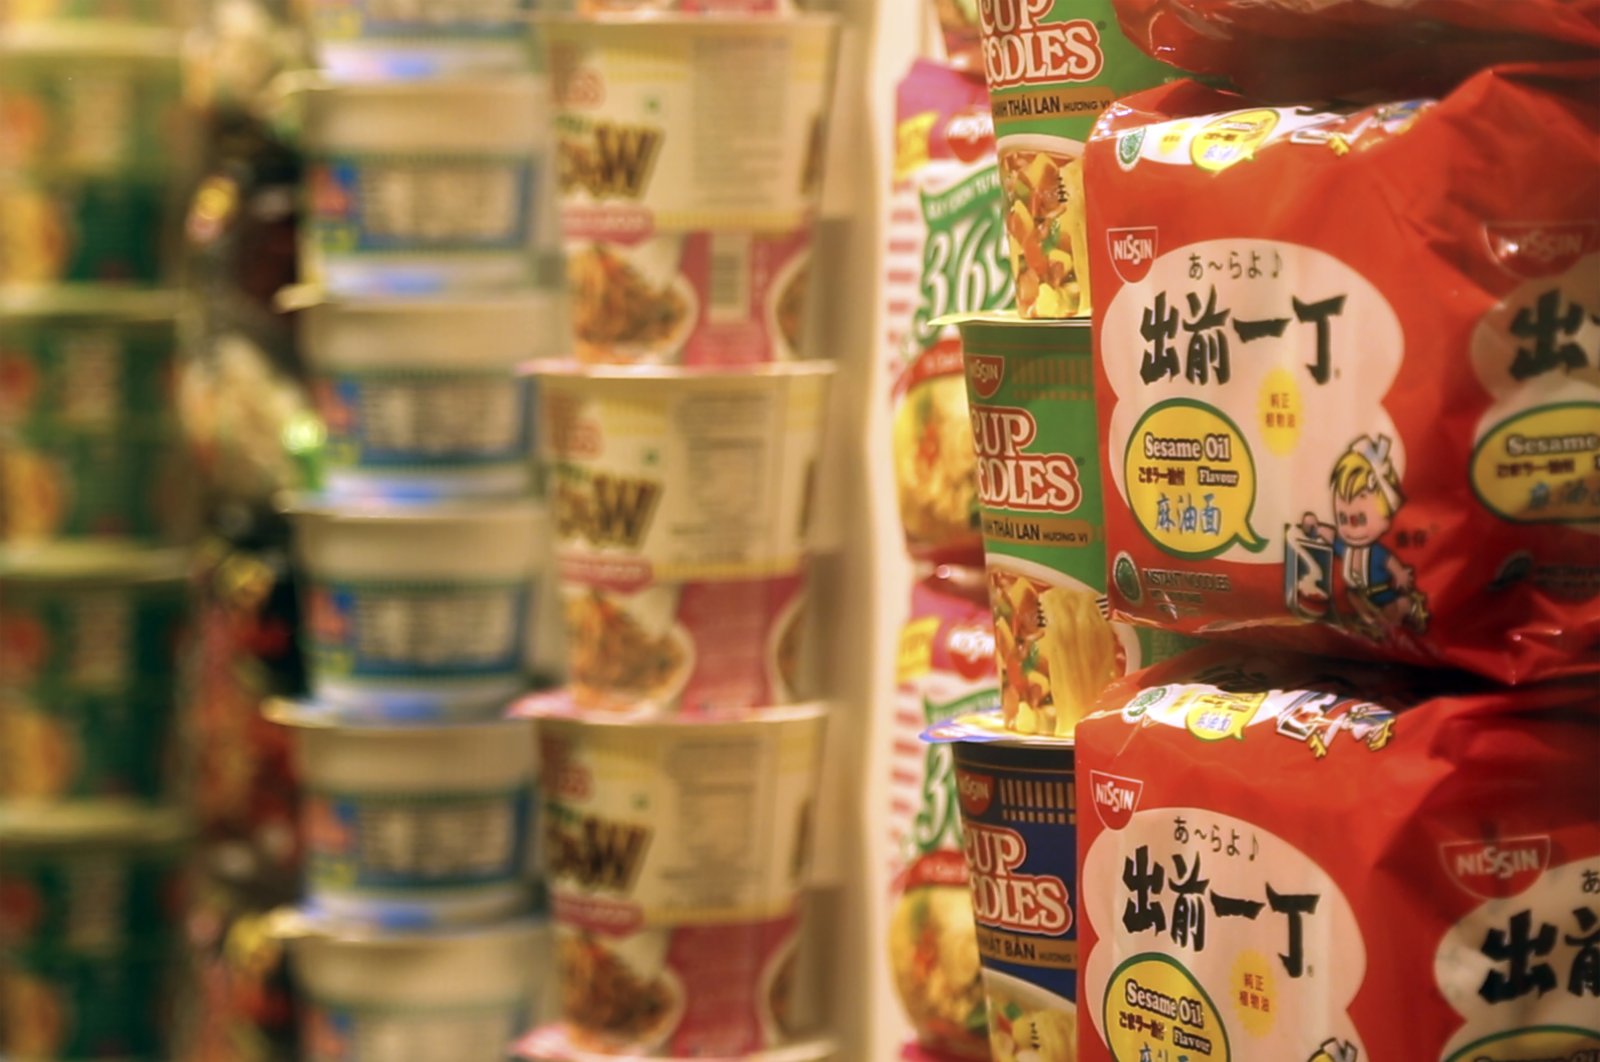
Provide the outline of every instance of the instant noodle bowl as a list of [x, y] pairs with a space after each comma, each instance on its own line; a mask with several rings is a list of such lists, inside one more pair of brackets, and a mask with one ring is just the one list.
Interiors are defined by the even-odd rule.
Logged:
[[1002, 719], [992, 712], [960, 716], [929, 729], [926, 740], [950, 744], [954, 775], [988, 1017], [990, 1056], [997, 1062], [1072, 1062], [1076, 1059], [1079, 969], [1075, 904], [1078, 892], [1075, 860], [1078, 825], [1075, 797], [1075, 754], [1071, 740], [1007, 735]]
[[656, 232], [789, 232], [809, 223], [815, 212], [822, 171], [826, 119], [838, 25], [832, 17], [809, 15], [781, 19], [731, 16], [668, 16], [634, 19], [551, 18], [541, 25], [548, 46], [564, 234], [567, 241], [638, 239]]
[[188, 612], [185, 557], [177, 551], [140, 551], [93, 547], [52, 547], [36, 551], [10, 551], [0, 566], [0, 795], [13, 801], [116, 796], [150, 801], [167, 794], [174, 764], [181, 653]]
[[540, 719], [545, 863], [555, 925], [560, 1013], [567, 1038], [576, 1048], [590, 1052], [674, 1057], [739, 1056], [797, 1037], [794, 984], [800, 894], [807, 879], [826, 708], [806, 704], [735, 722], [615, 722], [603, 716]]
[[307, 281], [340, 294], [411, 294], [517, 288], [536, 280], [542, 144], [548, 115], [539, 81], [531, 75], [492, 77], [463, 77], [421, 82], [309, 86], [304, 92], [302, 141], [307, 155], [305, 254]]
[[1110, 623], [1104, 591], [1106, 563], [1088, 322], [1032, 322], [996, 316], [960, 319], [967, 383], [977, 459], [977, 477], [1003, 714], [1008, 727], [1020, 733], [1066, 736], [1105, 684], [1145, 662], [1171, 652], [1177, 640]]
[[22, 287], [75, 283], [152, 284], [162, 281], [169, 263], [180, 205], [168, 180], [136, 175], [44, 175], [19, 171], [0, 171], [0, 285]]
[[0, 73], [0, 116], [7, 133], [0, 145], [0, 168], [54, 175], [79, 174], [159, 176], [171, 172], [183, 154], [179, 64], [174, 51], [146, 51], [121, 40], [92, 41], [51, 46], [35, 45], [8, 48]]
[[0, 811], [0, 955], [92, 955], [110, 951], [165, 947], [177, 941], [185, 910], [188, 880], [188, 845], [193, 826], [176, 813], [87, 803], [47, 808], [23, 808], [9, 804]]
[[353, 1062], [379, 1051], [399, 1057], [451, 1060], [455, 1062], [504, 1062], [513, 1041], [526, 1029], [542, 1005], [550, 940], [549, 927], [539, 922], [518, 920], [465, 929], [371, 933], [300, 912], [277, 912], [273, 919], [275, 933], [286, 941], [292, 975], [301, 992], [300, 1055], [309, 1062]]
[[938, 1058], [989, 1058], [985, 999], [965, 861], [962, 852], [957, 794], [949, 745], [919, 743], [918, 736], [929, 726], [966, 713], [993, 707], [999, 699], [994, 664], [994, 641], [984, 570], [942, 566], [923, 572], [912, 588], [909, 613], [901, 631], [896, 670], [897, 684], [888, 744], [890, 748], [888, 838], [891, 852], [887, 949], [895, 990], [919, 1042]]
[[1005, 310], [1013, 303], [1000, 219], [1001, 196], [987, 96], [980, 79], [927, 61], [918, 61], [898, 86], [895, 178], [888, 212], [884, 298], [885, 321], [895, 376], [891, 393], [893, 464], [901, 519], [909, 551], [919, 559], [979, 564], [982, 546], [959, 333], [946, 314]]
[[807, 321], [811, 247], [809, 226], [785, 233], [730, 231], [657, 232], [640, 237], [587, 236], [567, 239], [567, 290], [577, 358], [588, 363], [715, 365], [736, 365], [793, 359], [802, 352]]
[[192, 538], [198, 525], [198, 505], [191, 462], [176, 424], [123, 422], [104, 428], [67, 425], [29, 427], [10, 432], [0, 453], [0, 540], [13, 547], [41, 545], [48, 542], [92, 539], [147, 546], [184, 543]]
[[306, 505], [291, 510], [301, 574], [300, 598], [308, 618], [302, 637], [309, 656], [309, 681], [313, 696], [339, 714], [382, 719], [431, 719], [493, 715], [527, 685], [529, 632], [537, 580], [547, 545], [544, 511], [531, 500], [440, 503], [426, 506], [348, 507]]
[[541, 333], [551, 328], [551, 301], [538, 293], [457, 297], [340, 299], [316, 303], [300, 311], [301, 335], [315, 378], [314, 386], [327, 435], [322, 454], [327, 492], [333, 497], [422, 499], [526, 493], [533, 472], [531, 386], [513, 367], [540, 352]]
[[1080, 159], [1098, 115], [1121, 95], [1162, 82], [1169, 69], [1139, 52], [1120, 32], [1110, 0], [978, 0], [985, 76], [993, 112], [1005, 206], [1005, 228], [1015, 281], [1017, 312], [1028, 318], [1088, 317], [1092, 303], [1085, 234], [1084, 189]]
[[529, 909], [529, 840], [535, 750], [532, 728], [524, 719], [407, 727], [339, 724], [312, 707], [279, 702], [270, 709], [269, 718], [292, 729], [303, 788], [301, 812], [306, 849], [308, 907], [340, 922], [374, 927], [413, 928], [492, 922]]
[[319, 68], [338, 81], [389, 81], [522, 72], [528, 65], [527, 29], [531, 0], [486, 0], [430, 7], [387, 0], [314, 0], [308, 6]]
[[[1094, 325], [1112, 607], [1119, 617], [1190, 634], [1242, 637], [1309, 651], [1466, 669], [1508, 684], [1600, 671], [1600, 386], [1593, 321], [1600, 304], [1600, 141], [1600, 64], [1487, 69], [1441, 100], [1415, 99], [1337, 110], [1271, 107], [1186, 82], [1125, 99], [1088, 147], [1087, 173], [1103, 190], [1089, 212], [1103, 286]], [[1482, 157], [1487, 145], [1512, 162], [1501, 172], [1438, 191], [1457, 160]], [[1324, 225], [1332, 196], [1360, 226]], [[1293, 192], [1264, 213], [1263, 196]]]
[[181, 300], [167, 292], [99, 291], [89, 294], [0, 295], [0, 431], [71, 427], [108, 429], [120, 424], [172, 422]]
[[592, 703], [698, 712], [748, 708], [796, 690], [804, 636], [800, 608], [811, 541], [810, 512], [832, 364], [790, 363], [716, 372], [539, 366], [541, 455], [555, 516], [558, 560], [569, 635], [568, 661], [578, 695]]
[[1080, 881], [1080, 1057], [1086, 1062], [1136, 1062], [1164, 1042], [1196, 1059], [1424, 1059], [1463, 1062], [1593, 1058], [1600, 1047], [1600, 967], [1591, 937], [1600, 921], [1600, 822], [1595, 815], [1600, 736], [1592, 682], [1579, 680], [1508, 690], [1457, 672], [1427, 672], [1264, 649], [1216, 646], [1168, 660], [1113, 686], [1077, 730]]

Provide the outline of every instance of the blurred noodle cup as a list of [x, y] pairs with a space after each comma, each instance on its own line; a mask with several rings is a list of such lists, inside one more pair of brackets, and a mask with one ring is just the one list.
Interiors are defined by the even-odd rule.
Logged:
[[175, 413], [174, 389], [183, 301], [172, 291], [101, 290], [69, 293], [37, 288], [32, 293], [0, 295], [0, 430], [45, 427], [109, 428], [118, 423], [171, 423]]
[[373, 933], [294, 912], [275, 912], [274, 929], [286, 940], [293, 977], [300, 989], [304, 1009], [300, 1019], [301, 1057], [309, 1062], [342, 1062], [370, 1056], [376, 1045], [390, 1045], [380, 1057], [449, 1059], [453, 1062], [504, 1062], [511, 1043], [536, 1018], [545, 990], [543, 971], [549, 967], [550, 931], [543, 923], [521, 920], [447, 931]]
[[1018, 312], [1028, 318], [1088, 317], [1091, 311], [1081, 161], [1084, 146], [1099, 114], [1117, 98], [1162, 82], [1173, 71], [1141, 52], [1121, 34], [1113, 0], [978, 0], [976, 7], [982, 42], [983, 64], [997, 136], [1006, 212], [1006, 233], [1016, 281]]
[[418, 4], [393, 0], [313, 0], [307, 5], [320, 68], [338, 81], [404, 80], [493, 73], [518, 73], [528, 65], [527, 26], [531, 0], [472, 0], [468, 3]]
[[308, 907], [338, 921], [367, 927], [419, 928], [495, 921], [525, 911], [530, 904], [528, 843], [535, 756], [533, 728], [523, 720], [424, 726], [341, 725], [311, 706], [279, 702], [269, 710], [269, 719], [292, 728], [304, 790], [301, 813], [307, 853]]
[[491, 717], [527, 685], [527, 650], [536, 583], [547, 547], [543, 510], [531, 501], [484, 502], [411, 506], [303, 506], [291, 509], [306, 625], [302, 637], [309, 656], [309, 679], [313, 696], [341, 715], [389, 720]]
[[199, 514], [191, 458], [175, 424], [123, 422], [104, 427], [79, 428], [73, 425], [34, 426], [14, 431], [0, 448], [0, 541], [14, 548], [68, 540], [110, 540], [143, 546], [189, 542], [198, 528]]
[[754, 707], [795, 702], [802, 687], [806, 624], [807, 570], [760, 578], [631, 584], [611, 580], [606, 566], [591, 567], [577, 561], [562, 565], [560, 580], [566, 631], [567, 671], [572, 698], [581, 707], [646, 715], [669, 712], [687, 715], [739, 715]]
[[806, 320], [812, 237], [809, 225], [787, 232], [702, 231], [617, 237], [589, 236], [567, 239], [567, 287], [577, 358], [590, 363], [679, 364], [690, 366], [734, 365], [794, 359], [802, 352]]
[[176, 813], [80, 801], [71, 805], [43, 808], [7, 804], [0, 808], [0, 895], [6, 896], [6, 918], [0, 922], [0, 954], [95, 955], [113, 951], [164, 952], [180, 943], [187, 900], [191, 823]]
[[581, 564], [591, 572], [605, 566], [610, 583], [638, 586], [656, 582], [735, 579], [786, 574], [797, 570], [809, 554], [816, 473], [833, 363], [792, 362], [717, 371], [589, 367], [548, 364], [538, 366], [540, 451], [555, 517], [558, 558], [564, 567]]
[[529, 489], [532, 470], [531, 387], [513, 368], [541, 351], [541, 333], [552, 331], [553, 300], [536, 291], [513, 294], [451, 297], [333, 299], [319, 302], [300, 311], [301, 336], [312, 371], [314, 389], [328, 436], [322, 454], [329, 494], [349, 498], [441, 498], [523, 494]]
[[543, 22], [556, 120], [556, 140], [564, 234], [570, 240], [643, 236], [657, 230], [789, 231], [809, 220], [818, 204], [838, 21], [819, 15], [777, 19], [731, 16], [668, 17], [606, 20], [554, 17]]
[[303, 89], [301, 141], [306, 151], [304, 253], [306, 280], [340, 294], [413, 294], [520, 287], [535, 280], [542, 154], [548, 115], [541, 82], [530, 74], [377, 84], [317, 84]]
[[684, 1057], [739, 1056], [798, 1036], [794, 991], [799, 902], [808, 874], [825, 707], [813, 704], [730, 723], [619, 723], [589, 718], [547, 719], [540, 721], [545, 823], [544, 847], [557, 936], [557, 973], [562, 1018], [572, 1042], [591, 1051]]
[[1015, 733], [1067, 736], [1104, 687], [1115, 678], [1178, 650], [1184, 639], [1109, 622], [1105, 594], [1107, 566], [1103, 520], [1102, 473], [1094, 411], [1093, 376], [1089, 321], [1029, 321], [1000, 315], [960, 318], [969, 401], [977, 456], [977, 482], [1004, 721]]
[[45, 175], [0, 170], [0, 232], [6, 236], [0, 252], [0, 286], [26, 287], [73, 283], [152, 284], [161, 281], [171, 260], [181, 203], [169, 181], [138, 175]]
[[1052, 738], [1024, 738], [1006, 732], [995, 713], [976, 713], [934, 726], [924, 738], [951, 747], [954, 773], [988, 1017], [989, 1045], [993, 1058], [1035, 1062], [1074, 1062], [1077, 1056], [1078, 932], [1074, 911], [1078, 889], [1077, 875], [1074, 749], [1071, 742]]
[[0, 566], [0, 797], [15, 801], [52, 801], [67, 798], [122, 798], [150, 801], [168, 794], [174, 774], [180, 657], [189, 608], [185, 556], [181, 551], [135, 550], [82, 544], [8, 551]]

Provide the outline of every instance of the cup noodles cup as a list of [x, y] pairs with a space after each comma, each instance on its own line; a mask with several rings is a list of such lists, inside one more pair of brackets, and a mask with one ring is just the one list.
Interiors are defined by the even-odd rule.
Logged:
[[805, 689], [809, 568], [772, 576], [741, 579], [662, 581], [640, 584], [614, 580], [607, 565], [590, 566], [580, 561], [561, 565], [560, 588], [565, 629], [567, 693], [581, 707], [646, 716], [667, 712], [707, 716], [741, 714], [754, 707], [794, 703]]
[[797, 1035], [794, 986], [800, 894], [807, 877], [826, 708], [813, 703], [731, 723], [668, 721], [620, 724], [602, 716], [540, 721], [545, 860], [557, 940], [557, 974], [563, 1022], [568, 1036], [580, 1050], [674, 1057], [737, 1056], [777, 1045]]
[[918, 1042], [936, 1059], [963, 1058], [988, 1059], [987, 1014], [961, 837], [951, 753], [948, 744], [924, 744], [917, 739], [928, 726], [996, 704], [998, 696], [986, 579], [983, 570], [942, 567], [926, 571], [912, 588], [909, 612], [900, 635], [892, 726], [888, 728], [890, 866], [888, 956], [895, 989]]
[[961, 318], [968, 395], [977, 456], [977, 486], [994, 622], [1002, 707], [1007, 726], [1020, 733], [1066, 736], [1100, 690], [1114, 678], [1175, 650], [1179, 639], [1108, 622], [1105, 594], [1106, 561], [1088, 322], [1033, 322], [998, 316]]
[[1075, 915], [1077, 816], [1074, 800], [1075, 758], [1071, 740], [1010, 735], [992, 712], [954, 718], [929, 730], [928, 740], [951, 743], [961, 825], [988, 1015], [990, 1048], [994, 1058], [1052, 1062], [1076, 1062], [1079, 958]]
[[302, 139], [306, 153], [305, 279], [338, 294], [416, 294], [517, 288], [536, 280], [541, 148], [548, 116], [541, 84], [532, 74], [425, 81], [312, 86], [304, 90]]
[[1091, 310], [1081, 158], [1095, 120], [1117, 97], [1164, 81], [1170, 68], [1138, 51], [1121, 33], [1112, 0], [977, 0], [984, 68], [993, 114], [1005, 202], [1005, 228], [1016, 285], [1018, 313], [1027, 318], [1088, 317]]
[[550, 18], [543, 23], [554, 105], [563, 229], [566, 241], [638, 239], [656, 232], [786, 232], [808, 223], [814, 213], [820, 184], [837, 28], [836, 19], [818, 15], [772, 18], [704, 15], [639, 19]]
[[113, 175], [158, 175], [170, 172], [184, 150], [179, 139], [185, 128], [180, 108], [180, 68], [175, 50], [149, 52], [136, 48], [52, 46], [38, 42], [8, 49], [5, 62], [0, 68], [0, 96], [6, 100], [7, 137], [0, 145], [0, 168], [41, 172]]
[[120, 797], [151, 801], [167, 794], [173, 772], [181, 655], [189, 609], [186, 556], [178, 551], [141, 551], [88, 547], [9, 551], [0, 565], [0, 797], [14, 801]]
[[534, 613], [536, 580], [547, 547], [543, 509], [530, 500], [410, 506], [320, 507], [309, 502], [291, 511], [301, 575], [301, 597], [308, 620], [304, 630], [312, 695], [338, 714], [376, 719], [431, 719], [492, 716], [527, 685], [528, 626]]
[[22, 288], [74, 283], [153, 284], [161, 282], [166, 274], [181, 208], [179, 195], [165, 178], [135, 175], [41, 174], [5, 169], [0, 172], [0, 231], [6, 232], [6, 255], [0, 259], [0, 285]]
[[584, 363], [734, 365], [794, 359], [802, 354], [807, 322], [812, 233], [808, 225], [785, 232], [712, 231], [662, 232], [614, 237], [592, 234], [566, 239], [567, 289], [576, 356]]
[[97, 954], [114, 950], [169, 948], [180, 939], [188, 888], [188, 855], [193, 826], [176, 813], [83, 802], [51, 808], [25, 808], [10, 803], [0, 810], [0, 893], [6, 900], [0, 911], [0, 954]]
[[323, 455], [327, 493], [335, 498], [416, 499], [526, 494], [532, 477], [531, 386], [513, 367], [540, 352], [540, 333], [551, 330], [550, 300], [539, 292], [451, 297], [337, 299], [319, 302], [300, 311], [301, 337], [313, 369], [318, 404], [328, 433]]
[[105, 290], [77, 295], [58, 291], [0, 295], [0, 432], [68, 428], [110, 430], [119, 424], [170, 423], [174, 414], [179, 322], [185, 306], [175, 293]]
[[524, 720], [420, 726], [340, 725], [315, 707], [281, 701], [270, 708], [269, 718], [292, 729], [303, 788], [302, 819], [307, 851], [308, 906], [335, 919], [371, 926], [407, 928], [489, 922], [524, 911], [530, 902], [528, 845], [535, 749], [531, 725]]
[[0, 449], [0, 541], [17, 548], [78, 540], [111, 540], [114, 544], [148, 546], [183, 543], [191, 540], [198, 527], [199, 513], [191, 458], [176, 424], [121, 421], [102, 428], [59, 423], [32, 425], [9, 432]]
[[476, 0], [472, 3], [427, 7], [384, 0], [313, 0], [307, 5], [320, 69], [339, 82], [392, 81], [484, 74], [521, 73], [528, 66], [527, 22], [532, 5], [530, 0]]
[[533, 1021], [545, 991], [543, 972], [548, 966], [549, 928], [540, 922], [521, 920], [465, 929], [372, 933], [299, 912], [274, 912], [272, 929], [286, 941], [292, 975], [300, 991], [300, 1057], [308, 1062], [347, 1062], [374, 1057], [449, 1059], [453, 1062], [504, 1062], [514, 1039]]
[[1194, 1058], [1419, 1059], [1464, 1062], [1593, 1058], [1600, 1049], [1600, 968], [1591, 938], [1600, 922], [1600, 823], [1595, 814], [1600, 740], [1592, 680], [1505, 689], [1456, 674], [1306, 657], [1272, 648], [1210, 647], [1164, 662], [1109, 689], [1077, 731], [1081, 945], [1079, 1057], [1087, 1062], [1137, 1059], [1165, 1044]]

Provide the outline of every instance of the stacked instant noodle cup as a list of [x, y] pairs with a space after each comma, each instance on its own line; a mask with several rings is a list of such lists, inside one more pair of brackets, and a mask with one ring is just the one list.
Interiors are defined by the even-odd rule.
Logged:
[[[994, 1058], [1041, 1062], [1213, 1058], [1276, 1060], [1578, 1058], [1600, 1048], [1589, 932], [1600, 919], [1600, 813], [1595, 501], [1598, 497], [1593, 315], [1600, 302], [1595, 206], [1600, 200], [1600, 22], [1569, 4], [1397, 4], [1118, 0], [1093, 21], [1079, 5], [979, 4], [1020, 316], [961, 320], [1001, 707], [936, 725], [927, 737], [951, 745]], [[1115, 35], [1117, 15], [1147, 53], [1254, 86], [1258, 99], [1178, 81]], [[1299, 94], [1307, 87], [1385, 104], [1322, 105]], [[1486, 152], [1503, 161], [1491, 176], [1470, 168]], [[1214, 643], [1166, 660], [1191, 637]]]
[[187, 539], [194, 525], [173, 394], [183, 308], [166, 261], [186, 158], [174, 13], [153, 4], [10, 4], [0, 20], [0, 798], [0, 1057], [33, 1060], [172, 1057], [179, 1049], [178, 1001], [188, 976], [183, 921], [192, 826], [184, 811], [179, 728], [185, 684], [182, 649], [189, 610]]
[[505, 717], [507, 707], [532, 688], [537, 662], [555, 658], [554, 625], [539, 622], [551, 547], [549, 521], [533, 475], [533, 388], [515, 367], [555, 348], [561, 307], [548, 282], [551, 178], [545, 87], [529, 57], [526, 5], [474, 5], [471, 11], [317, 2], [309, 10], [321, 71], [292, 85], [305, 164], [301, 287], [285, 297], [294, 307], [322, 423], [319, 490], [290, 502], [310, 693], [305, 701], [271, 705], [270, 717], [292, 729], [300, 771], [306, 872], [304, 904], [278, 917], [302, 999], [302, 1056], [328, 1060], [401, 1050], [410, 1057], [496, 1062], [537, 1018], [550, 957], [542, 887], [535, 864], [537, 749], [531, 722]]
[[571, 332], [562, 359], [538, 364], [540, 466], [554, 517], [555, 565], [566, 629], [566, 688], [525, 707], [540, 718], [545, 860], [556, 941], [560, 1016], [521, 1045], [527, 1058], [562, 1060], [606, 1056], [748, 1059], [830, 1057], [831, 1044], [815, 1036], [803, 997], [803, 911], [827, 706], [809, 699], [805, 645], [817, 469], [834, 365], [805, 359], [806, 288], [837, 27], [828, 19], [771, 11], [642, 11], [628, 8], [545, 19]]

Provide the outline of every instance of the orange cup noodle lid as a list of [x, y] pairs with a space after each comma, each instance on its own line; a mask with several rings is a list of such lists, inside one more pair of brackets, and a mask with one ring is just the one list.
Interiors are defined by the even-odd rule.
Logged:
[[1072, 749], [1076, 743], [1072, 737], [1059, 737], [1047, 735], [1026, 735], [1006, 728], [1002, 713], [997, 707], [958, 715], [929, 727], [921, 735], [921, 741], [931, 744], [977, 743], [1030, 748], [1055, 748]]
[[[597, 1053], [584, 1050], [574, 1044], [563, 1025], [557, 1023], [537, 1028], [513, 1047], [513, 1056], [531, 1062], [645, 1062], [662, 1056], [630, 1053]], [[818, 1037], [770, 1049], [723, 1057], [697, 1056], [697, 1062], [823, 1062], [836, 1056], [839, 1050], [837, 1042], [830, 1037]]]
[[606, 710], [588, 709], [580, 706], [569, 689], [562, 688], [534, 693], [513, 702], [505, 716], [511, 720], [543, 719], [567, 721], [596, 726], [637, 727], [642, 724], [666, 727], [702, 727], [772, 723], [810, 719], [828, 715], [832, 709], [829, 701], [812, 701], [781, 705], [749, 707], [740, 712], [718, 715], [685, 714], [646, 704], [634, 709]]

